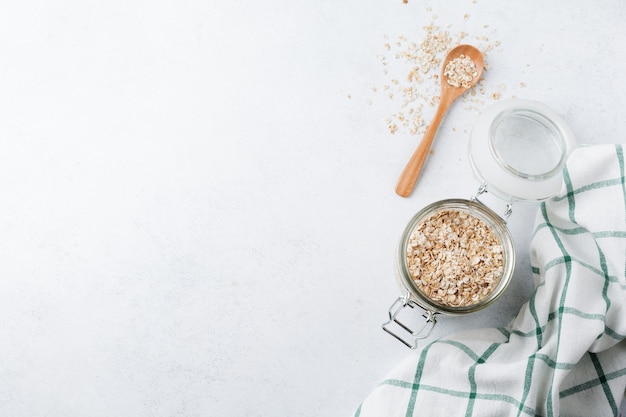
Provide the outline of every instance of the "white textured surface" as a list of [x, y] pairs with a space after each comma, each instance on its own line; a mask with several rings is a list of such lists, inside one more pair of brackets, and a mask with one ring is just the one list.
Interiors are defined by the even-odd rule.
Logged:
[[[4, 1], [0, 10], [0, 416], [349, 416], [370, 390], [408, 351], [379, 329], [389, 306], [399, 294], [392, 272], [393, 252], [402, 228], [417, 209], [440, 198], [471, 196], [476, 188], [466, 157], [467, 135], [477, 114], [458, 103], [446, 117], [416, 194], [405, 200], [394, 195], [393, 188], [419, 137], [388, 133], [383, 119], [398, 107], [370, 89], [382, 82], [379, 55], [386, 35], [419, 39], [434, 13], [437, 23], [453, 32], [486, 33], [502, 45], [488, 56], [487, 84], [510, 96], [540, 100], [564, 116], [582, 143], [623, 142], [626, 51], [626, 3], [614, 0], [598, 5], [580, 0], [501, 2], [496, 0], [380, 2], [365, 0], [299, 2], [217, 1]], [[469, 317], [440, 319], [433, 337], [463, 328], [506, 325], [532, 290], [527, 248], [535, 207], [518, 206], [510, 222], [519, 252], [518, 272], [509, 291], [493, 307]]]

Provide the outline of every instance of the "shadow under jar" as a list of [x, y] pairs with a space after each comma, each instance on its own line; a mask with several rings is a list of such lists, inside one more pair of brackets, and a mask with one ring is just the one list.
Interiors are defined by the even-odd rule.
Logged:
[[[383, 329], [410, 348], [416, 348], [418, 340], [428, 337], [437, 320], [438, 315], [456, 316], [468, 314], [484, 309], [500, 297], [513, 277], [515, 262], [515, 246], [505, 221], [515, 201], [542, 201], [555, 195], [561, 187], [563, 166], [575, 145], [575, 139], [570, 129], [558, 114], [543, 104], [531, 100], [514, 99], [500, 102], [483, 111], [474, 126], [470, 137], [469, 156], [471, 166], [480, 183], [478, 191], [471, 199], [448, 199], [435, 202], [418, 211], [409, 222], [401, 236], [396, 255], [396, 276], [403, 293], [390, 307], [388, 321], [383, 324]], [[490, 191], [507, 204], [504, 216], [500, 216], [480, 201], [479, 196]]]

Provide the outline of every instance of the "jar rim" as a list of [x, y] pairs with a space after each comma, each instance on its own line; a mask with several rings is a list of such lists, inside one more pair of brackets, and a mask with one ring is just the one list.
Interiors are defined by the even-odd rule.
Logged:
[[[554, 121], [536, 109], [524, 106], [505, 109], [494, 118], [489, 131], [489, 145], [491, 152], [500, 166], [518, 177], [532, 181], [541, 181], [552, 177], [562, 169], [566, 158], [567, 145], [564, 133]], [[503, 144], [502, 131], [506, 131], [510, 125], [523, 123], [525, 128], [535, 134], [542, 134], [542, 138], [536, 138], [534, 146], [527, 146], [536, 157], [538, 152], [548, 153], [552, 149], [554, 155], [550, 155], [541, 166], [537, 167], [533, 172], [527, 167], [514, 166], [515, 161], [511, 161], [512, 157]], [[529, 134], [521, 132], [515, 140], [526, 139], [522, 136]]]

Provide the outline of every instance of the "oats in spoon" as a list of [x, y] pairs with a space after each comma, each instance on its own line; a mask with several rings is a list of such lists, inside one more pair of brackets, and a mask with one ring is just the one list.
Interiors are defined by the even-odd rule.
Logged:
[[473, 79], [479, 75], [473, 60], [463, 54], [458, 57], [453, 59], [447, 64], [444, 70], [444, 74], [447, 78], [447, 83], [452, 86], [457, 87], [470, 88]]

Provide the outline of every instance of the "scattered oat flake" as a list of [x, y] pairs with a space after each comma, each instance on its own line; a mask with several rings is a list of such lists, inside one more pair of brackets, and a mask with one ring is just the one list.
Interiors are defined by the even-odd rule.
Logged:
[[[438, 25], [437, 14], [433, 12], [433, 8], [429, 6], [425, 9], [431, 17], [430, 21], [421, 26], [422, 32], [409, 36], [403, 35], [393, 38], [385, 34], [381, 54], [377, 56], [381, 66], [381, 71], [384, 77], [378, 89], [384, 91], [387, 98], [397, 107], [391, 116], [392, 122], [388, 126], [394, 125], [389, 132], [396, 133], [404, 131], [412, 135], [424, 135], [426, 128], [424, 120], [428, 121], [433, 115], [439, 101], [440, 87], [440, 75], [445, 57], [451, 49], [462, 43], [468, 43], [465, 39], [471, 35], [463, 31], [453, 31], [452, 24]], [[472, 103], [467, 108], [474, 112], [480, 112], [484, 102], [480, 101], [481, 96], [486, 95], [482, 77], [476, 87], [470, 88], [462, 97], [462, 101]], [[482, 51], [485, 56], [484, 70], [489, 71], [488, 56], [494, 49], [494, 45], [500, 45], [500, 41], [490, 42], [486, 33], [471, 33], [475, 38], [474, 45]], [[468, 85], [468, 80], [458, 79], [456, 83]], [[397, 120], [400, 113], [404, 114], [404, 120]], [[462, 13], [464, 19], [469, 19], [469, 13]], [[483, 25], [482, 30], [486, 32], [488, 25]], [[488, 33], [494, 32], [493, 27]], [[489, 99], [495, 99], [489, 94]]]

